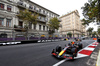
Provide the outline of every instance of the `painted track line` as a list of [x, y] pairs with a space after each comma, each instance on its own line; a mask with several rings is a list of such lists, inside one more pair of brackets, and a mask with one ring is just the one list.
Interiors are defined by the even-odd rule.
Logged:
[[59, 62], [53, 65], [53, 66], [57, 66], [61, 64], [67, 60], [69, 59], [65, 59], [63, 60], [62, 60]]
[[[78, 50], [78, 57], [75, 57], [75, 59], [81, 58], [89, 56], [89, 55], [80, 54], [79, 52], [80, 52], [84, 49], [87, 49], [87, 51], [89, 47], [88, 46], [92, 46], [92, 44], [93, 44], [97, 41], [94, 42], [90, 44], [84, 48], [79, 51]], [[67, 59], [62, 60], [52, 66], [57, 66], [63, 63], [68, 60], [70, 59], [65, 58]], [[94, 48], [92, 48], [88, 50], [92, 50], [93, 52]]]

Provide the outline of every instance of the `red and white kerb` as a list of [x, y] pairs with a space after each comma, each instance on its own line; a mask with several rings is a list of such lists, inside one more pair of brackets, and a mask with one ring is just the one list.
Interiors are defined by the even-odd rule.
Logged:
[[77, 57], [75, 58], [84, 57], [92, 55], [91, 54], [99, 43], [97, 42], [95, 42], [91, 44], [79, 51]]

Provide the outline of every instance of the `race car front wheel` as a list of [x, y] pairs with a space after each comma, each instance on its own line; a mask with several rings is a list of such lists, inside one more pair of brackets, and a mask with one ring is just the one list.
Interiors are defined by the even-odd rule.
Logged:
[[56, 52], [61, 52], [62, 48], [61, 46], [57, 46], [56, 48]]

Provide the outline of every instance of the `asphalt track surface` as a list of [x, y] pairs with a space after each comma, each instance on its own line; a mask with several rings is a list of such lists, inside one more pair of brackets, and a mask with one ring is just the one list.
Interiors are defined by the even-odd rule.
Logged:
[[[52, 49], [56, 47], [58, 45], [62, 45], [60, 46], [64, 47], [66, 43], [66, 45], [71, 41], [58, 41], [54, 42], [50, 42], [38, 43], [22, 44], [14, 45], [0, 46], [0, 66], [52, 66], [62, 60], [64, 59], [58, 59], [52, 56], [51, 53]], [[86, 63], [89, 58], [90, 57], [86, 57], [78, 59], [71, 61], [73, 60], [68, 60], [58, 66], [87, 66], [87, 65]], [[90, 44], [94, 42], [93, 40], [83, 40], [82, 42], [84, 46], [85, 47]]]

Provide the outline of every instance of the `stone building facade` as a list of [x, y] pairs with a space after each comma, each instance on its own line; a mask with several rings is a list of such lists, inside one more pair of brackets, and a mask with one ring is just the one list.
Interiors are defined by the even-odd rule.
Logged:
[[[38, 13], [39, 13], [39, 17], [38, 18], [39, 20], [36, 25], [32, 25], [31, 29], [29, 29], [29, 34], [32, 35], [37, 35], [38, 33], [38, 36], [44, 35], [48, 37], [48, 32], [49, 28], [47, 24], [48, 24], [48, 22], [51, 18], [56, 17], [57, 17], [58, 19], [59, 15], [41, 6], [29, 0], [0, 0], [0, 33], [6, 33], [10, 36], [7, 37], [11, 37], [13, 36], [12, 32], [13, 33], [16, 33], [13, 35], [15, 35], [20, 34], [20, 35], [25, 33], [23, 32], [19, 29], [19, 31], [16, 31], [15, 27], [14, 29], [14, 25], [16, 25], [22, 28], [24, 28], [24, 22], [21, 20], [16, 16], [19, 12], [19, 10], [28, 9], [32, 12], [35, 13], [33, 12]], [[57, 32], [53, 35], [58, 35], [58, 30], [55, 31]]]
[[74, 11], [73, 11], [65, 15], [60, 17], [61, 21], [60, 23], [62, 26], [63, 27], [59, 28], [60, 34], [61, 35], [64, 37], [68, 37], [67, 34], [68, 33], [70, 33], [68, 32], [72, 33], [72, 37], [81, 37], [82, 33], [82, 30], [85, 30], [85, 28], [82, 28], [82, 23], [81, 23], [79, 14], [77, 10], [76, 10]]

